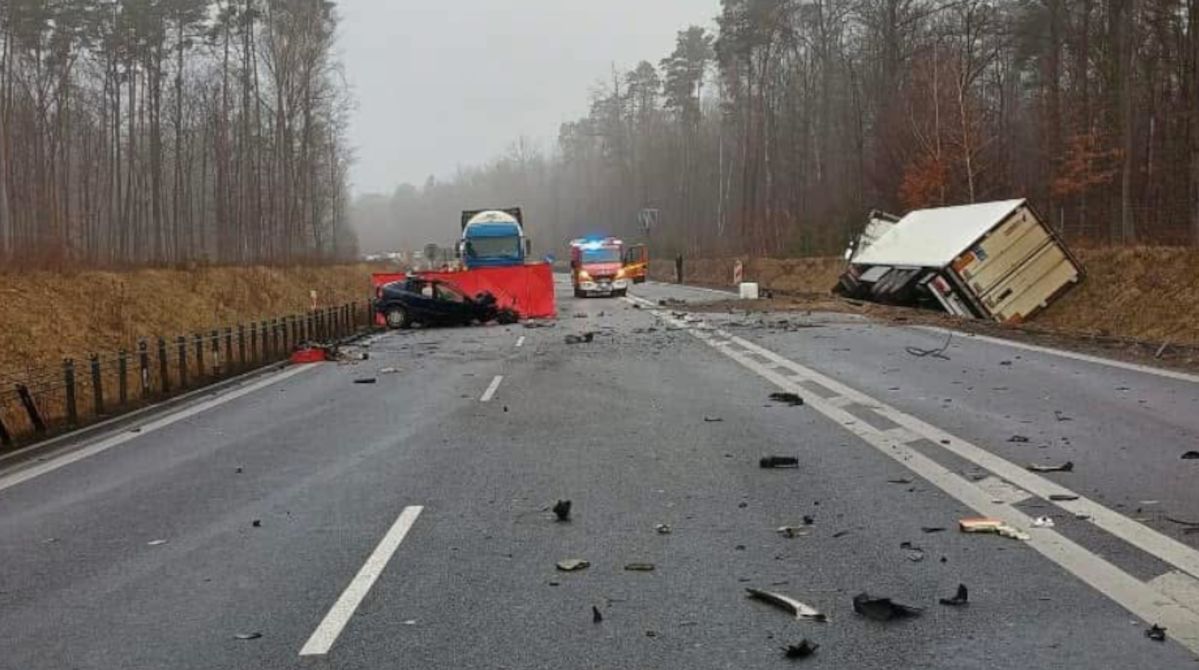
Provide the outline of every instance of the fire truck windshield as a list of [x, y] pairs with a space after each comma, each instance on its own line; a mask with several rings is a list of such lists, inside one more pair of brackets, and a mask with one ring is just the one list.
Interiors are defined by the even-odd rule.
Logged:
[[598, 248], [596, 249], [584, 249], [582, 252], [582, 263], [615, 263], [621, 261], [620, 252], [618, 248]]

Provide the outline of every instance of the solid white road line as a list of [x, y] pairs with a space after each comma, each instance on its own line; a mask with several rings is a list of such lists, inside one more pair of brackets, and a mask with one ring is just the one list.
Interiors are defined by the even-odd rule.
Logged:
[[496, 375], [481, 397], [480, 402], [486, 403], [491, 401], [503, 380], [503, 375]]
[[1142, 365], [1059, 349], [1030, 344], [994, 337], [930, 326], [914, 326], [911, 328], [946, 335], [951, 333], [961, 336], [965, 341], [975, 340], [1023, 350], [1036, 352], [1126, 370], [1194, 383], [1199, 383], [1199, 375]]
[[305, 364], [292, 367], [243, 387], [139, 425], [140, 431], [136, 433], [126, 431], [27, 468], [17, 470], [11, 474], [0, 477], [0, 492], [45, 474], [147, 435], [194, 416], [310, 370], [320, 364]]
[[518, 348], [522, 347], [525, 342], [526, 338], [526, 337], [522, 335], [518, 339], [515, 346]]
[[353, 579], [329, 611], [300, 651], [300, 656], [326, 655], [331, 648], [348, 622], [386, 566], [422, 511], [422, 506], [410, 506], [405, 508]]
[[[1014, 498], [1025, 491], [1045, 498], [1054, 493], [1073, 494], [1069, 490], [870, 397], [742, 338], [717, 330], [719, 338], [661, 310], [650, 310], [652, 315], [687, 332], [784, 390], [799, 393], [809, 390], [802, 383], [816, 383], [840, 395], [829, 400], [810, 393], [806, 399], [809, 406], [980, 514], [996, 517], [1032, 535], [1028, 545], [1144, 620], [1168, 626], [1173, 638], [1193, 652], [1199, 653], [1199, 614], [1188, 597], [1163, 592], [1158, 582], [1147, 584], [1053, 530], [1032, 528], [1032, 518], [1007, 504], [996, 504], [995, 492], [973, 483], [905, 444], [905, 439], [872, 426], [844, 410], [837, 397], [849, 398], [884, 417], [1010, 482], [1007, 493]], [[1056, 503], [1068, 511], [1089, 515], [1097, 526], [1193, 576], [1199, 568], [1199, 552], [1130, 519], [1080, 496], [1078, 501]], [[789, 367], [797, 376], [780, 374], [775, 366]], [[744, 353], [727, 346], [730, 341], [743, 346]], [[757, 353], [770, 362], [764, 363], [751, 357]]]

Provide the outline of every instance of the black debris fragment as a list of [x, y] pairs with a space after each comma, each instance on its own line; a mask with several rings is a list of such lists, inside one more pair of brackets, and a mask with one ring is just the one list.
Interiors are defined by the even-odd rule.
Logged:
[[258, 632], [252, 632], [250, 633], [240, 633], [235, 635], [235, 639], [245, 641], [258, 639], [262, 637], [262, 634]]
[[955, 595], [950, 598], [941, 598], [939, 601], [941, 605], [956, 607], [964, 606], [968, 604], [968, 590], [966, 586], [962, 584], [960, 584]]
[[243, 468], [239, 466], [239, 467], [236, 468], [235, 472], [238, 474], [242, 474], [243, 472]]
[[252, 522], [252, 527], [258, 528], [262, 526], [261, 520], [255, 518]]
[[773, 401], [786, 404], [792, 406], [800, 406], [804, 405], [804, 400], [798, 395], [794, 393], [784, 392], [776, 392], [770, 394], [769, 398]]
[[804, 515], [802, 518], [803, 523], [806, 527], [814, 524], [814, 518], [810, 515]]
[[864, 592], [854, 597], [853, 602], [854, 611], [859, 614], [875, 621], [889, 621], [895, 619], [915, 617], [920, 615], [923, 611], [922, 609], [893, 602], [890, 598], [875, 598]]
[[1145, 636], [1152, 640], [1162, 642], [1166, 640], [1166, 631], [1167, 629], [1156, 624], [1155, 624], [1145, 631]]
[[913, 483], [913, 479], [904, 477], [900, 477], [898, 478], [888, 479], [887, 482], [893, 484], [907, 485]]
[[580, 335], [573, 335], [575, 334], [566, 335], [564, 339], [565, 343], [569, 345], [573, 345], [593, 342], [595, 334], [594, 332], [587, 332]]
[[847, 530], [842, 531], [838, 531], [831, 536], [836, 539], [846, 536], [851, 532]]
[[1190, 450], [1182, 454], [1181, 459], [1186, 460], [1199, 460], [1199, 451]]
[[1030, 442], [1030, 438], [1026, 436], [1020, 435], [1012, 435], [1008, 440], [1009, 443], [1026, 443]]
[[1004, 366], [1010, 366], [1013, 364], [1011, 360], [1004, 360], [999, 363], [999, 365]]
[[376, 378], [359, 378], [354, 380], [353, 384], [376, 384], [377, 382]]
[[919, 562], [923, 561], [925, 557], [924, 550], [920, 547], [915, 545], [909, 541], [901, 542], [900, 548], [904, 550], [909, 561], [915, 562]]
[[602, 623], [603, 619], [603, 616], [601, 612], [597, 607], [593, 605], [592, 607], [593, 619], [593, 623]]
[[1064, 463], [1052, 465], [1031, 464], [1026, 467], [1029, 471], [1045, 473], [1052, 472], [1073, 472], [1074, 468], [1073, 462], [1069, 461]]
[[1073, 418], [1065, 414], [1059, 410], [1055, 410], [1054, 413], [1056, 420], [1060, 422], [1064, 422], [1073, 421]]
[[710, 423], [723, 422], [723, 418], [717, 417], [705, 416], [703, 421]]
[[827, 616], [809, 605], [784, 595], [752, 588], [747, 588], [746, 590], [750, 598], [764, 602], [791, 613], [798, 619], [816, 621], [827, 621]]
[[643, 563], [640, 562], [636, 563], [629, 563], [624, 566], [624, 571], [643, 572], [650, 572], [654, 571], [656, 566], [652, 563]]
[[789, 645], [783, 647], [784, 655], [786, 658], [795, 660], [802, 659], [812, 656], [819, 647], [819, 644], [814, 643], [804, 638], [799, 644]]
[[932, 349], [923, 349], [911, 346], [904, 348], [909, 355], [920, 358], [930, 357], [948, 361], [950, 358], [944, 354], [949, 348], [952, 342], [953, 334], [951, 331], [948, 336], [945, 343], [941, 347]]
[[1050, 501], [1058, 502], [1069, 501], [1075, 501], [1079, 499], [1079, 495], [1067, 494], [1052, 494], [1048, 497]]
[[929, 534], [942, 532], [946, 531], [946, 527], [932, 527], [926, 526], [921, 528], [922, 532]]
[[552, 511], [556, 516], [558, 521], [562, 522], [569, 521], [572, 506], [572, 502], [569, 500], [560, 500], [553, 506]]
[[794, 468], [799, 468], [798, 458], [794, 457], [776, 456], [762, 457], [759, 462], [760, 468], [767, 469]]

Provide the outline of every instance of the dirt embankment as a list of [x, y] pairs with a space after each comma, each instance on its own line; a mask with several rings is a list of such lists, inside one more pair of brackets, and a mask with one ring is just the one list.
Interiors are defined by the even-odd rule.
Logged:
[[[1027, 324], [1030, 329], [1192, 346], [1199, 345], [1199, 249], [1187, 248], [1140, 247], [1136, 248], [1100, 248], [1074, 250], [1087, 269], [1088, 278]], [[838, 258], [766, 259], [745, 259], [745, 280], [758, 282], [769, 289], [804, 294], [828, 294], [844, 268], [844, 261]], [[687, 281], [716, 286], [731, 286], [734, 259], [687, 259], [684, 268]], [[674, 280], [674, 263], [658, 260], [652, 267], [653, 277], [662, 280]]]
[[105, 352], [134, 347], [139, 337], [173, 336], [306, 311], [310, 304], [309, 291], [317, 290], [319, 306], [331, 306], [369, 299], [371, 265], [279, 268], [253, 267], [217, 267], [182, 270], [150, 269], [125, 272], [85, 271], [69, 274], [42, 272], [0, 274], [0, 373], [59, 362], [65, 357], [81, 358], [90, 352]]

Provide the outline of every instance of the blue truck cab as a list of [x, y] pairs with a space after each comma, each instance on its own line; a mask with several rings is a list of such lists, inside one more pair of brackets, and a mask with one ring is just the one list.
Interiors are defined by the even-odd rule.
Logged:
[[462, 235], [459, 243], [458, 254], [467, 269], [489, 267], [521, 266], [531, 256], [531, 242], [524, 234], [521, 208], [504, 209], [464, 211], [462, 215]]

